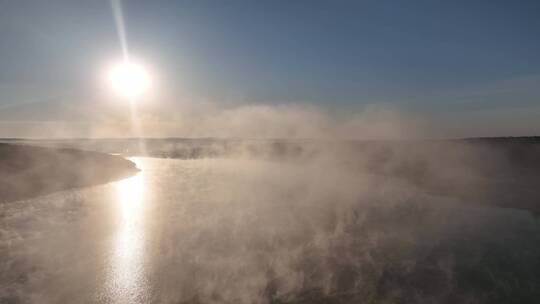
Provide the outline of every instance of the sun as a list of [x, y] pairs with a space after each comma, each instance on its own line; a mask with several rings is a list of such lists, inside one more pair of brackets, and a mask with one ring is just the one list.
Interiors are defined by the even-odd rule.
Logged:
[[109, 72], [109, 81], [115, 91], [121, 95], [132, 99], [141, 95], [148, 90], [150, 83], [150, 77], [148, 71], [141, 65], [133, 62], [125, 61], [113, 66]]

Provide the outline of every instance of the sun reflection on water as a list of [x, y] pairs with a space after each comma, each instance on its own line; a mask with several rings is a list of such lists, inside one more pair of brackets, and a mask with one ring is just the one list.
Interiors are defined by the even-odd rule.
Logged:
[[116, 196], [115, 208], [116, 210], [116, 221], [115, 230], [111, 246], [110, 263], [108, 270], [107, 293], [108, 302], [117, 303], [144, 303], [147, 294], [146, 289], [144, 261], [144, 245], [145, 237], [144, 222], [145, 192], [144, 173], [141, 172], [134, 176], [120, 181], [115, 184]]
[[118, 198], [118, 202], [120, 207], [120, 213], [125, 225], [132, 225], [136, 221], [138, 216], [140, 215], [138, 211], [140, 210], [143, 199], [144, 191], [143, 174], [145, 173], [141, 172], [140, 173], [132, 177], [119, 181], [116, 185], [116, 189]]

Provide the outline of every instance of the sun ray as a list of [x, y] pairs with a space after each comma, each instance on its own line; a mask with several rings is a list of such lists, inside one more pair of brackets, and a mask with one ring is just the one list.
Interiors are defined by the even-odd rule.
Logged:
[[138, 113], [137, 104], [137, 98], [148, 89], [150, 81], [148, 72], [139, 64], [132, 62], [129, 51], [125, 23], [121, 0], [111, 0], [111, 7], [115, 22], [118, 37], [122, 51], [123, 61], [113, 68], [108, 76], [114, 89], [129, 100], [130, 108], [132, 130], [138, 140], [139, 152], [146, 155], [146, 149], [144, 141], [141, 138], [143, 134], [142, 132], [141, 123]]

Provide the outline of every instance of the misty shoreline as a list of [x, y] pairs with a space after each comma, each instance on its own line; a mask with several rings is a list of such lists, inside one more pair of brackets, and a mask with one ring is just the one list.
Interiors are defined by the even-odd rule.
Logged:
[[103, 153], [65, 148], [48, 148], [17, 144], [10, 144], [0, 143], [0, 203], [15, 201], [34, 197], [68, 189], [97, 185], [117, 180], [133, 175], [139, 171], [133, 162], [118, 156], [110, 155]]
[[[93, 139], [41, 140], [3, 139], [11, 144], [26, 144], [50, 148], [60, 148], [71, 153], [118, 154], [125, 156], [140, 156], [179, 159], [230, 158], [267, 160], [281, 162], [290, 162], [302, 165], [329, 165], [333, 167], [345, 168], [360, 174], [369, 174], [384, 179], [390, 178], [400, 180], [417, 188], [427, 194], [453, 197], [466, 204], [477, 204], [487, 206], [525, 210], [529, 211], [536, 215], [540, 214], [540, 193], [536, 181], [540, 179], [540, 137], [505, 137], [440, 140], [376, 140], [336, 141], [279, 139], [195, 138]], [[139, 151], [141, 140], [146, 148], [144, 152]], [[72, 149], [91, 151], [98, 152], [76, 152]], [[102, 172], [105, 176], [112, 173]], [[107, 181], [107, 177], [99, 179]]]

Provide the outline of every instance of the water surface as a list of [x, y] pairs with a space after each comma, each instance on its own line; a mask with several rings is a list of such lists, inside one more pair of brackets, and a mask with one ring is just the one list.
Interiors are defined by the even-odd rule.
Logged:
[[0, 205], [0, 302], [28, 303], [182, 303], [187, 302], [222, 303], [312, 302], [316, 299], [328, 302], [404, 303], [425, 302], [505, 302], [509, 300], [526, 302], [537, 295], [540, 249], [539, 224], [529, 213], [510, 209], [486, 208], [459, 202], [452, 198], [429, 195], [402, 181], [365, 175], [345, 169], [255, 160], [222, 159], [175, 160], [151, 158], [132, 158], [143, 171], [133, 177], [101, 186], [61, 192], [33, 199]]

